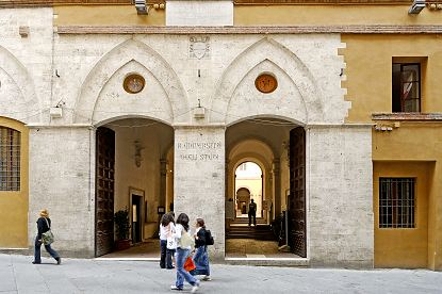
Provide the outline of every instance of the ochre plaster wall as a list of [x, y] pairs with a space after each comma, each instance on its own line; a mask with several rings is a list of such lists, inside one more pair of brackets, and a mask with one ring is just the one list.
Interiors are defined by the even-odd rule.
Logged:
[[134, 6], [135, 5], [107, 6], [94, 5], [92, 6], [58, 6], [54, 7], [54, 26], [63, 25], [92, 25], [97, 26], [101, 25], [112, 26], [161, 26], [165, 25], [165, 10], [159, 9], [150, 9], [148, 15], [138, 15]]
[[[442, 129], [442, 122], [425, 123], [423, 122], [407, 122], [403, 121], [395, 124], [397, 127], [388, 132], [379, 132], [373, 131], [373, 160], [376, 161], [380, 160], [385, 161], [385, 160], [436, 161], [442, 160], [441, 146], [442, 138], [441, 127]], [[394, 125], [393, 123], [383, 122], [378, 122], [378, 124], [385, 125]]]
[[[409, 35], [405, 34], [389, 35], [342, 35], [342, 40], [347, 46], [340, 53], [344, 56], [346, 81], [341, 84], [347, 91], [346, 100], [351, 101], [352, 105], [346, 120], [348, 123], [363, 122], [392, 127], [392, 131], [383, 132], [373, 131], [374, 189], [374, 201], [376, 205], [378, 198], [378, 179], [379, 175], [404, 176], [411, 176], [419, 171], [418, 197], [420, 202], [418, 209], [419, 222], [423, 223], [422, 215], [428, 219], [428, 237], [420, 228], [416, 230], [379, 230], [375, 223], [375, 266], [427, 267], [433, 269], [442, 269], [442, 262], [440, 245], [442, 238], [442, 203], [441, 190], [442, 174], [439, 165], [442, 160], [441, 146], [442, 138], [441, 128], [442, 122], [435, 120], [408, 121], [403, 119], [373, 121], [372, 113], [392, 113], [392, 58], [405, 62], [417, 61], [422, 63], [422, 113], [442, 113], [442, 101], [439, 94], [442, 90], [438, 72], [442, 64], [442, 55], [441, 51], [442, 39], [437, 35]], [[378, 163], [394, 160], [397, 164]], [[414, 165], [410, 163], [415, 161], [428, 162]], [[427, 200], [431, 204], [425, 210], [421, 205], [427, 205]], [[376, 220], [377, 222], [377, 206], [375, 205]], [[423, 188], [421, 182], [427, 183]]]
[[[393, 266], [426, 267], [438, 270], [442, 269], [442, 250], [439, 245], [442, 241], [442, 199], [441, 195], [442, 187], [442, 172], [439, 165], [442, 160], [441, 146], [442, 139], [441, 122], [409, 122], [401, 121], [391, 132], [381, 132], [373, 131], [374, 188], [374, 210], [377, 216], [378, 188], [378, 176], [387, 176], [418, 177], [418, 188], [417, 195], [420, 200], [425, 199], [425, 203], [420, 202], [417, 206], [417, 215], [428, 219], [428, 236], [417, 230], [398, 230], [381, 230], [377, 229], [377, 223], [375, 223], [375, 266]], [[396, 248], [399, 237], [404, 237], [403, 250], [396, 253], [390, 248]], [[424, 244], [428, 238], [428, 242], [426, 250], [428, 257], [424, 265], [423, 256]], [[402, 256], [406, 250], [408, 260], [406, 265]], [[377, 122], [384, 125], [395, 125], [391, 122]], [[408, 236], [415, 233], [412, 237]]]
[[[428, 242], [427, 244], [428, 235], [432, 235], [428, 231], [428, 210], [429, 190], [428, 186], [429, 178], [429, 172], [434, 164], [426, 162], [374, 162], [374, 205], [375, 217], [374, 221], [375, 229], [375, 267], [394, 267], [417, 268], [426, 268], [428, 265]], [[415, 219], [415, 228], [379, 228], [379, 216], [378, 212], [379, 204], [379, 177], [411, 177], [416, 178]]]
[[0, 207], [2, 208], [2, 212], [0, 215], [0, 223], [2, 224], [0, 228], [0, 248], [27, 248], [28, 232], [29, 189], [28, 186], [28, 172], [29, 159], [28, 155], [29, 141], [28, 129], [24, 125], [19, 122], [1, 117], [0, 118], [0, 126], [11, 128], [21, 132], [21, 147], [20, 154], [21, 158], [20, 163], [20, 191], [0, 191]]
[[[438, 22], [441, 14], [425, 10], [417, 17], [408, 15], [409, 5], [310, 5], [295, 4], [297, 5], [234, 5], [234, 11], [233, 20], [234, 26], [267, 26], [310, 25], [355, 25], [372, 24], [383, 25], [387, 24], [396, 25], [434, 24]], [[134, 5], [69, 5], [65, 6], [61, 5], [54, 6], [54, 25], [118, 25], [129, 26], [133, 25], [152, 26], [164, 26], [167, 7], [167, 3], [164, 9], [150, 9], [148, 15], [138, 15]], [[193, 11], [188, 11], [190, 18]]]
[[352, 105], [346, 122], [372, 122], [371, 115], [375, 113], [392, 113], [392, 64], [393, 58], [414, 57], [416, 61], [423, 61], [422, 74], [422, 112], [427, 113], [442, 112], [442, 100], [437, 98], [442, 89], [437, 72], [442, 64], [442, 56], [441, 52], [442, 40], [439, 35], [409, 35], [405, 34], [389, 35], [368, 35], [343, 35], [342, 40], [347, 46], [341, 52], [344, 56], [346, 67], [344, 71], [347, 78], [341, 85], [347, 89], [346, 100], [351, 101]]
[[234, 8], [234, 26], [253, 25], [267, 25], [271, 26], [280, 25], [339, 25], [376, 24], [380, 25], [385, 24], [401, 25], [408, 24], [433, 24], [440, 21], [440, 14], [425, 10], [417, 17], [410, 16], [408, 13], [409, 5], [321, 5], [272, 5], [266, 6], [262, 5], [250, 6], [244, 6], [236, 5]]

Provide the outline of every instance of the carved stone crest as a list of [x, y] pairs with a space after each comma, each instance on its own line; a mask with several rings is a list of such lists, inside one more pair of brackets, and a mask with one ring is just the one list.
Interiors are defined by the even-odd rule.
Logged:
[[190, 47], [189, 49], [191, 58], [198, 58], [196, 59], [209, 58], [210, 56], [210, 45], [209, 40], [210, 42], [210, 37], [206, 36], [194, 36], [190, 37]]

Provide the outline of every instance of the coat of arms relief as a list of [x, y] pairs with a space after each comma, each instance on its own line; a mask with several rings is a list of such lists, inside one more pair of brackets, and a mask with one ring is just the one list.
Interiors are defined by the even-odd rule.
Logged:
[[191, 58], [195, 58], [199, 60], [205, 58], [205, 59], [210, 58], [210, 37], [206, 36], [194, 36], [190, 37], [190, 47], [189, 49]]

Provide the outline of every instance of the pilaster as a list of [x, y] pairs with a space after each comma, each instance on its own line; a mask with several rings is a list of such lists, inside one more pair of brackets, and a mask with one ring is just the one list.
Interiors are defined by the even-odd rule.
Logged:
[[197, 217], [202, 217], [205, 221], [207, 228], [211, 230], [215, 238], [215, 245], [210, 247], [212, 251], [211, 257], [217, 259], [223, 259], [225, 255], [225, 143], [225, 131], [224, 127], [210, 127], [206, 128], [194, 127], [178, 127], [175, 131], [175, 164], [174, 171], [175, 175], [174, 180], [175, 193], [174, 198], [174, 208], [176, 217], [183, 212], [189, 216], [191, 225], [193, 226]]

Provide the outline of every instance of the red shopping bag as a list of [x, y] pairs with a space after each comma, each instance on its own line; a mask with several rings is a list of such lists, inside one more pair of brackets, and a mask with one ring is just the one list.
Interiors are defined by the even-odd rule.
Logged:
[[189, 272], [196, 269], [196, 266], [191, 256], [188, 256], [184, 264], [184, 269]]

